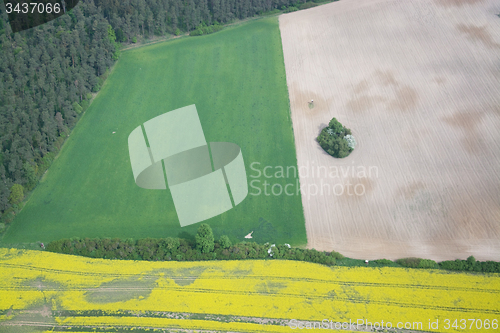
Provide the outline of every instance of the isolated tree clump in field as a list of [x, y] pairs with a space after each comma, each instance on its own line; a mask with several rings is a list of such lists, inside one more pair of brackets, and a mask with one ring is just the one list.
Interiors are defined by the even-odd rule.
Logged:
[[320, 134], [317, 138], [317, 140], [320, 145], [326, 152], [334, 157], [339, 158], [343, 158], [347, 156], [354, 150], [356, 143], [354, 138], [351, 133], [351, 130], [345, 127], [334, 117], [329, 123], [328, 127], [324, 128]]

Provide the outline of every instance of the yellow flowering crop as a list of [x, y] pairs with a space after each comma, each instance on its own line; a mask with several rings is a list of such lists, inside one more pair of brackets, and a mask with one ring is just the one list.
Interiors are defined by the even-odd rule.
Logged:
[[37, 251], [24, 251], [13, 249], [0, 249], [0, 326], [29, 322], [47, 330], [50, 325], [75, 328], [86, 327], [173, 329], [206, 330], [229, 332], [291, 332], [300, 325], [322, 324], [326, 328], [341, 328], [333, 325], [364, 323], [368, 322], [375, 327], [390, 323], [392, 327], [438, 332], [489, 332], [500, 319], [500, 274], [479, 274], [397, 268], [331, 267], [295, 261], [275, 260], [179, 262], [155, 262], [94, 259]]

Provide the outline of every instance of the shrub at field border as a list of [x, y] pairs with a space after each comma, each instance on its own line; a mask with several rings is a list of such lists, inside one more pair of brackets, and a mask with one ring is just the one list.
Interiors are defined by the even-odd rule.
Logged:
[[461, 259], [454, 260], [444, 261], [437, 263], [433, 260], [417, 258], [405, 258], [396, 260], [396, 263], [404, 267], [413, 268], [436, 268], [448, 270], [461, 271], [472, 271], [477, 272], [496, 273], [500, 273], [500, 262], [490, 261], [481, 262], [476, 260], [473, 256], [469, 256], [466, 260], [459, 260]]
[[317, 4], [313, 2], [306, 2], [302, 4], [299, 7], [300, 10], [308, 9], [313, 7], [317, 6]]
[[204, 23], [198, 26], [195, 30], [191, 31], [189, 35], [192, 36], [198, 36], [205, 35], [217, 32], [223, 29], [224, 25], [219, 25], [217, 22], [213, 25], [206, 26]]
[[396, 260], [397, 263], [404, 267], [413, 268], [438, 268], [438, 264], [434, 261], [432, 260], [412, 257], [410, 258], [404, 258]]

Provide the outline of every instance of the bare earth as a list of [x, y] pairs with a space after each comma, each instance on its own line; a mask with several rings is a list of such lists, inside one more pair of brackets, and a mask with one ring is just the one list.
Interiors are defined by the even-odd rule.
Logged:
[[[280, 16], [280, 23], [299, 169], [309, 248], [338, 251], [349, 257], [364, 259], [386, 258], [391, 259], [413, 256], [438, 260], [465, 258], [472, 254], [479, 260], [500, 260], [500, 16], [500, 1], [483, 0], [342, 0], [334, 3]], [[346, 159], [335, 159], [324, 152], [314, 139], [333, 116], [351, 130], [359, 145]], [[313, 109], [307, 102], [314, 98]]]

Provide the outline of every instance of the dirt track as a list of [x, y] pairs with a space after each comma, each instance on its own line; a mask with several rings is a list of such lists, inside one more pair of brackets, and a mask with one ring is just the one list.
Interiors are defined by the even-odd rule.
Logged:
[[[299, 168], [303, 170], [300, 178], [309, 247], [321, 250], [336, 250], [349, 257], [365, 259], [386, 258], [391, 259], [414, 256], [439, 260], [463, 258], [473, 255], [479, 260], [500, 260], [500, 17], [500, 2], [487, 0], [343, 0], [334, 3], [279, 16]], [[314, 139], [333, 116], [353, 131], [359, 145], [350, 156], [341, 160], [328, 156]], [[318, 177], [318, 166], [327, 167], [328, 173], [323, 169]], [[314, 109], [307, 105], [314, 98]]]

